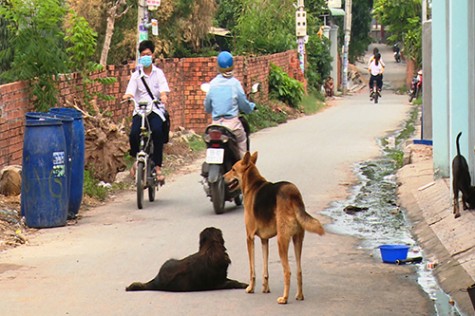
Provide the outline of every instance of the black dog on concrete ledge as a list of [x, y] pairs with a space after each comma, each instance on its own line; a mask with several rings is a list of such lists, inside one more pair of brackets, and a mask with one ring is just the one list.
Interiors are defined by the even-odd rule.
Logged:
[[200, 244], [198, 252], [180, 260], [170, 259], [163, 264], [155, 278], [146, 283], [134, 282], [126, 288], [126, 291], [133, 291], [150, 290], [180, 292], [213, 290], [226, 289], [244, 289], [249, 285], [227, 278], [227, 270], [231, 261], [224, 246], [224, 241], [221, 230], [213, 227], [208, 227], [200, 233]]
[[469, 209], [475, 209], [475, 187], [471, 186], [471, 178], [468, 165], [466, 159], [460, 154], [459, 139], [462, 133], [461, 131], [456, 138], [456, 142], [457, 154], [454, 158], [452, 162], [453, 190], [453, 212], [456, 219], [461, 216], [459, 208], [459, 191], [463, 192], [462, 193], [462, 205], [464, 210]]

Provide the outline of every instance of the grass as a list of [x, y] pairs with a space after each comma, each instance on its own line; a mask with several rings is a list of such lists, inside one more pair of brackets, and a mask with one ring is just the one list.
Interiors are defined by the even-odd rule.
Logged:
[[[397, 170], [403, 166], [403, 162], [404, 154], [401, 148], [401, 144], [411, 137], [415, 131], [415, 123], [418, 117], [420, 109], [419, 105], [413, 105], [412, 109], [407, 120], [406, 120], [403, 128], [396, 138], [396, 149], [387, 149], [386, 151], [388, 156], [395, 161], [396, 166]], [[382, 145], [387, 144], [387, 141], [384, 141]]]
[[323, 96], [314, 94], [309, 94], [305, 96], [304, 95], [301, 106], [303, 110], [304, 113], [308, 115], [313, 114], [318, 112], [325, 107], [325, 100]]

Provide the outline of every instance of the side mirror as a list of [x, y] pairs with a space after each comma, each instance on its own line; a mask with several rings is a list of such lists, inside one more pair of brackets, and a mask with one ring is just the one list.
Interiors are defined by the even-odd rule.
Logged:
[[258, 93], [256, 92], [260, 91], [260, 83], [254, 83], [251, 88], [251, 94]]
[[200, 88], [202, 91], [207, 93], [208, 92], [210, 88], [210, 84], [208, 83], [202, 83], [200, 87]]

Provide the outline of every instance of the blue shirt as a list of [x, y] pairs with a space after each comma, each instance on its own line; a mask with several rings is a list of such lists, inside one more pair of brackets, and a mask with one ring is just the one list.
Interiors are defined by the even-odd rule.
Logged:
[[212, 114], [213, 121], [222, 118], [230, 119], [238, 116], [240, 111], [248, 114], [254, 109], [255, 105], [254, 103], [248, 101], [240, 82], [235, 77], [226, 78], [219, 73], [210, 83], [210, 87], [205, 99], [204, 104], [206, 112]]

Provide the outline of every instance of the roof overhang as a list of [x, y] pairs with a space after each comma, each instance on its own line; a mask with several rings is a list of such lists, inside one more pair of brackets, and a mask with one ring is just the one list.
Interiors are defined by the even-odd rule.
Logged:
[[345, 11], [343, 9], [335, 8], [329, 8], [329, 10], [332, 16], [343, 16], [345, 15]]

